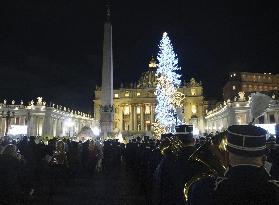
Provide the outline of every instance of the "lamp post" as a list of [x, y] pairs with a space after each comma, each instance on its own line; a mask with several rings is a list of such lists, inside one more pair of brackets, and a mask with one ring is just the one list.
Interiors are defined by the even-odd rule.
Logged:
[[6, 112], [4, 111], [3, 110], [1, 115], [3, 119], [4, 117], [6, 121], [6, 125], [5, 134], [4, 133], [5, 137], [8, 133], [10, 125], [11, 119], [14, 118], [15, 113], [10, 111], [11, 110], [6, 111]]

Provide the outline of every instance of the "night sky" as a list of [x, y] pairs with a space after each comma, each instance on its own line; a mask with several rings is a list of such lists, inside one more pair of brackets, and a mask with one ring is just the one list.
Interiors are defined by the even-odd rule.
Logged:
[[[112, 1], [113, 42], [114, 60], [114, 79], [115, 87], [119, 87], [121, 82], [128, 84], [137, 80], [142, 72], [146, 70], [148, 62], [152, 54], [156, 57], [158, 50], [158, 45], [164, 31], [168, 32], [178, 57], [181, 68], [182, 79], [188, 80], [192, 77], [202, 81], [204, 86], [204, 94], [207, 99], [222, 99], [222, 88], [228, 78], [228, 72], [233, 71], [270, 72], [279, 74], [279, 8], [268, 1], [207, 1], [200, 1], [172, 0], [165, 3], [158, 1]], [[22, 0], [1, 1], [0, 18], [0, 67], [1, 71], [0, 90], [0, 100], [31, 100], [38, 96], [44, 97], [47, 101], [71, 107], [86, 112], [92, 112], [92, 108], [95, 86], [101, 84], [103, 25], [105, 17], [105, 5], [104, 1], [88, 0], [44, 0], [40, 1]]]

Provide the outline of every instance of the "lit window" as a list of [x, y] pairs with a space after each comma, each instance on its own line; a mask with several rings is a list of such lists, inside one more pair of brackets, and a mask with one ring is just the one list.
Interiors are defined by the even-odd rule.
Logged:
[[140, 93], [138, 91], [137, 96], [140, 96]]
[[233, 75], [236, 76], [235, 72]]
[[150, 114], [151, 110], [150, 111], [150, 107], [151, 106], [147, 105], [145, 107], [145, 114]]
[[124, 115], [129, 115], [130, 113], [130, 109], [128, 105], [124, 107]]
[[137, 114], [140, 114], [141, 112], [141, 108], [139, 107], [138, 106], [136, 112], [137, 110]]
[[129, 97], [129, 92], [126, 92], [125, 95], [125, 97]]
[[232, 88], [234, 90], [237, 88], [233, 85]]
[[196, 95], [196, 89], [191, 89], [191, 93], [192, 95]]
[[197, 109], [196, 105], [192, 105], [192, 108], [191, 109], [193, 114], [196, 114], [197, 110]]
[[119, 98], [119, 94], [117, 93], [115, 93], [114, 96], [115, 98]]

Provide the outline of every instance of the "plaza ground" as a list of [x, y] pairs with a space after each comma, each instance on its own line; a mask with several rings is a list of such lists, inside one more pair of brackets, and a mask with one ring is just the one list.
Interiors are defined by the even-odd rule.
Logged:
[[72, 205], [90, 205], [142, 205], [146, 204], [144, 193], [140, 192], [139, 184], [131, 174], [125, 170], [123, 166], [119, 168], [115, 168], [107, 173], [97, 173], [93, 176], [76, 177], [76, 179], [71, 179], [67, 185], [62, 183], [58, 183], [55, 188], [56, 189], [54, 195], [49, 199], [47, 194], [43, 194], [34, 199], [33, 204], [48, 204], [59, 205], [63, 204]]

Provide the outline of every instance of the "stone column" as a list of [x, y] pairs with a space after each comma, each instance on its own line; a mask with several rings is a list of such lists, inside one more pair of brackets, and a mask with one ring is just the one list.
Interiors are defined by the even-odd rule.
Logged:
[[32, 122], [33, 127], [31, 135], [36, 136], [37, 135], [38, 125], [37, 121], [38, 122], [37, 116], [33, 116], [32, 119], [33, 117], [33, 124]]
[[278, 124], [279, 122], [279, 113], [277, 112], [274, 113], [275, 123]]
[[55, 136], [59, 136], [60, 133], [59, 126], [60, 119], [58, 118], [57, 117], [55, 124], [56, 122], [56, 127], [55, 125], [56, 129]]
[[150, 120], [151, 124], [151, 126], [154, 121], [154, 113], [153, 109], [154, 107], [152, 103], [150, 106], [151, 117], [150, 115], [151, 121]]
[[46, 108], [45, 114], [43, 122], [42, 134], [43, 136], [47, 136], [51, 135], [51, 109]]
[[4, 131], [2, 130], [6, 129], [4, 127], [4, 123], [3, 119], [5, 118], [0, 118], [0, 128], [1, 126], [0, 131], [0, 135], [3, 136], [4, 136]]
[[56, 135], [56, 129], [57, 123], [57, 119], [53, 119], [52, 122], [52, 128], [53, 126], [52, 132], [52, 136], [55, 137]]
[[33, 116], [31, 116], [31, 113], [29, 119], [27, 119], [27, 127], [28, 125], [27, 130], [27, 135], [29, 136], [33, 135], [34, 121]]
[[265, 112], [264, 115], [264, 123], [267, 124], [269, 123], [269, 118], [267, 112]]
[[60, 119], [60, 126], [59, 124], [60, 128], [60, 136], [63, 136], [64, 133], [63, 133], [64, 119]]
[[145, 124], [144, 119], [144, 106], [142, 103], [141, 108], [141, 131], [144, 131], [145, 130], [144, 125]]
[[136, 131], [137, 131], [137, 107], [138, 106], [134, 105], [133, 114], [133, 119], [134, 123], [133, 121], [134, 126], [133, 130]]
[[132, 130], [133, 130], [133, 106], [131, 105], [129, 105], [129, 112], [130, 110], [129, 115], [129, 131]]
[[61, 122], [61, 118], [58, 118], [56, 122], [57, 123], [56, 128], [56, 136], [61, 136], [61, 127], [60, 129], [61, 125], [60, 127]]
[[119, 126], [120, 131], [123, 131], [123, 107], [121, 104], [119, 107], [119, 114], [120, 118], [119, 116], [120, 121]]
[[39, 134], [37, 135], [42, 136], [43, 134], [44, 120], [45, 117], [41, 118], [39, 118]]

